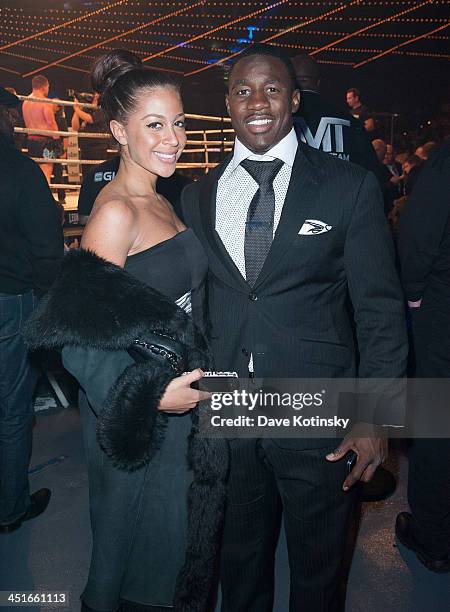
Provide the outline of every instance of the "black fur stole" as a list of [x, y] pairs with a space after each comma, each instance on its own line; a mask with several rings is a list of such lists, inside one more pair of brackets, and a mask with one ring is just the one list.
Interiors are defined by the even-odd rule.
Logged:
[[[66, 255], [59, 276], [28, 322], [24, 334], [25, 340], [30, 350], [45, 349], [61, 350], [65, 345], [104, 350], [126, 350], [137, 339], [144, 341], [149, 333], [158, 332], [168, 335], [184, 346], [189, 371], [197, 367], [208, 368], [209, 358], [205, 341], [186, 313], [167, 297], [142, 283], [119, 267], [106, 261], [89, 251], [79, 250]], [[225, 483], [228, 467], [228, 446], [225, 440], [201, 438], [198, 433], [198, 412], [206, 408], [201, 405], [191, 412], [192, 424], [188, 458], [195, 476], [188, 495], [189, 518], [188, 539], [185, 564], [178, 577], [174, 606], [177, 612], [205, 612], [210, 598], [225, 500]], [[175, 375], [169, 364], [148, 362], [129, 365], [115, 382], [98, 417], [97, 433], [100, 446], [119, 469], [132, 470], [139, 468], [150, 461], [161, 442], [167, 417], [156, 408], [167, 385]]]

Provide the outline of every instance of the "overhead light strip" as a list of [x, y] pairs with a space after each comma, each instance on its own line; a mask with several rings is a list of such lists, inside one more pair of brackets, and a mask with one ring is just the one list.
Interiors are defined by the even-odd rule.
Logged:
[[[49, 63], [44, 68], [48, 68], [62, 63], [67, 60], [82, 54], [83, 53], [102, 46], [103, 45], [122, 38], [127, 35], [146, 28], [150, 26], [183, 13], [195, 7], [205, 4], [205, 0], [200, 0], [200, 1], [178, 10], [167, 14], [149, 22], [103, 40], [64, 57]], [[31, 71], [21, 75], [25, 77], [30, 76], [41, 71], [40, 69]]]
[[392, 21], [406, 14], [416, 10], [422, 7], [430, 4], [434, 2], [434, 0], [426, 0], [421, 3], [390, 16], [357, 31], [346, 35], [330, 43], [321, 47], [312, 53], [310, 55], [315, 55], [332, 47], [344, 41], [354, 37], [360, 34], [385, 23]]
[[436, 32], [441, 31], [446, 28], [450, 27], [450, 20], [448, 23], [423, 34], [410, 39], [392, 47], [361, 62], [354, 64], [353, 68], [358, 68], [368, 63], [376, 60], [392, 52], [397, 50], [402, 47], [410, 44], [419, 40], [423, 39]]
[[47, 29], [40, 32], [36, 33], [6, 44], [7, 45], [0, 46], [0, 51], [11, 47], [27, 41], [33, 39], [37, 38], [46, 34], [65, 27], [73, 23], [78, 22], [105, 11], [109, 10], [109, 9], [122, 4], [124, 4], [129, 0], [119, 0], [119, 1], [106, 6], [91, 12], [82, 15], [78, 17]]
[[[351, 1], [324, 13], [288, 28], [276, 34], [257, 42], [263, 43], [270, 41], [302, 28], [310, 24], [324, 19], [331, 15], [344, 10], [356, 4], [360, 4], [360, 0], [351, 0]], [[183, 76], [190, 76], [211, 68], [223, 63], [242, 53], [243, 49], [239, 51], [224, 57], [217, 61], [212, 63], [205, 67], [187, 73]]]
[[154, 54], [150, 55], [143, 59], [144, 62], [162, 55], [180, 47], [185, 46], [190, 43], [210, 35], [220, 30], [229, 28], [231, 26], [244, 20], [252, 18], [288, 2], [290, 0], [281, 0], [279, 1], [255, 11], [225, 23], [219, 26], [190, 38], [169, 48]]

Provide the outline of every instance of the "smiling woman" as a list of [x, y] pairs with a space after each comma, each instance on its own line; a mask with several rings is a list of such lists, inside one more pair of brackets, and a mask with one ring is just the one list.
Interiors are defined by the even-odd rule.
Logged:
[[[155, 191], [157, 178], [171, 176], [186, 141], [184, 114], [178, 83], [171, 78], [141, 67], [137, 58], [115, 50], [98, 60], [93, 69], [95, 88], [102, 93], [101, 104], [113, 135], [120, 145], [121, 158], [118, 173], [99, 194], [83, 236], [81, 251], [67, 255], [60, 279], [36, 317], [30, 344], [62, 349], [64, 366], [77, 378], [82, 389], [80, 400], [89, 476], [93, 548], [87, 585], [82, 595], [83, 611], [168, 610], [204, 612], [210, 594], [223, 502], [227, 459], [225, 441], [207, 441], [197, 438], [198, 402], [207, 396], [189, 385], [202, 377], [209, 360], [204, 339], [193, 323], [201, 325], [203, 285], [207, 269], [206, 257], [192, 230], [187, 230], [167, 200]], [[151, 347], [143, 363], [136, 356], [135, 345]], [[71, 308], [61, 312], [59, 295], [70, 295]]]

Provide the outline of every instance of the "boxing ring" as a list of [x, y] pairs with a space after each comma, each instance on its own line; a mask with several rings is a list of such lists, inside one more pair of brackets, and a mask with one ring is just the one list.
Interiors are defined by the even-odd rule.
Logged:
[[[100, 132], [75, 131], [70, 128], [66, 131], [14, 127], [15, 133], [47, 137], [51, 138], [57, 136], [67, 141], [67, 156], [55, 158], [41, 157], [31, 157], [37, 164], [61, 164], [66, 182], [54, 182], [54, 177], [50, 184], [53, 194], [59, 189], [66, 191], [66, 200], [63, 207], [68, 216], [68, 222], [69, 226], [65, 225], [64, 230], [65, 236], [80, 235], [80, 227], [70, 229], [70, 225], [77, 225], [76, 216], [78, 196], [82, 181], [82, 166], [95, 166], [118, 154], [118, 148], [114, 149], [108, 147], [107, 152], [108, 156], [102, 159], [82, 159], [80, 152], [80, 145], [84, 139], [92, 139], [97, 142], [106, 140], [108, 144], [113, 144], [113, 139], [110, 133]], [[192, 178], [202, 172], [207, 173], [210, 168], [214, 168], [232, 148], [234, 139], [234, 131], [231, 127], [231, 120], [227, 117], [203, 115], [186, 113], [186, 119], [194, 124], [195, 129], [186, 129], [187, 139], [186, 146], [176, 166], [177, 170], [188, 171]], [[35, 98], [18, 94], [20, 101], [27, 101], [51, 104], [62, 107], [71, 107], [78, 106], [88, 112], [99, 108], [92, 104], [52, 98]], [[28, 149], [21, 149], [25, 154]]]

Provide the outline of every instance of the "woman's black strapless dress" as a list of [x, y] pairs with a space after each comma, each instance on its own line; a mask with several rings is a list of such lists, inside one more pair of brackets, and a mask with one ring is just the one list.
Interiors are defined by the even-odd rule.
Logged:
[[[80, 404], [89, 467], [91, 519], [96, 548], [101, 551], [104, 538], [118, 538], [117, 547], [108, 540], [103, 561], [97, 552], [95, 567], [91, 567], [88, 583], [82, 597], [86, 604], [94, 608], [112, 605], [117, 596], [109, 592], [108, 585], [119, 583], [115, 589], [123, 603], [120, 610], [163, 610], [172, 608], [177, 576], [185, 560], [187, 528], [187, 493], [193, 477], [187, 462], [188, 439], [192, 424], [190, 413], [169, 416], [163, 444], [149, 464], [136, 472], [126, 473], [112, 467], [106, 460], [95, 439], [95, 419], [87, 405]], [[202, 319], [201, 302], [198, 298], [207, 272], [207, 260], [201, 245], [190, 228], [152, 247], [127, 258], [124, 269], [131, 275], [174, 300], [200, 324]], [[106, 550], [123, 550], [124, 537], [126, 541], [127, 554], [120, 559], [107, 558]], [[116, 504], [121, 508], [104, 508], [116, 500], [117, 496], [130, 501]], [[110, 529], [105, 533], [105, 522], [117, 525], [117, 537]]]

